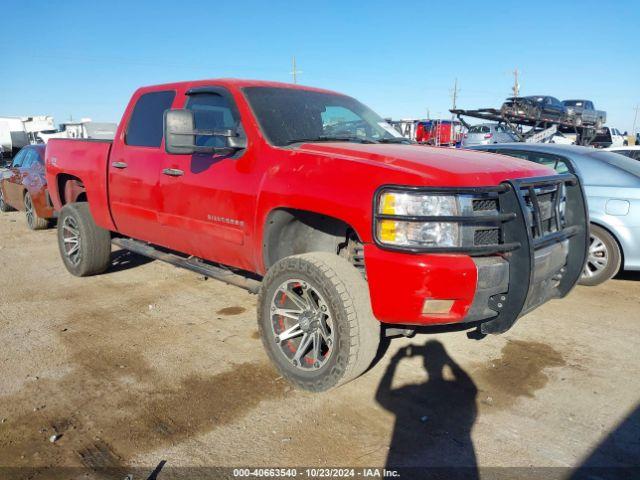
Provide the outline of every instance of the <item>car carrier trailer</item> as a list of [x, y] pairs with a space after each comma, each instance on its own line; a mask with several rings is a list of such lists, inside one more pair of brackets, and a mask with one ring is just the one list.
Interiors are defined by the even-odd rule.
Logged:
[[[592, 126], [577, 126], [568, 121], [548, 118], [536, 118], [524, 115], [516, 115], [505, 113], [498, 109], [492, 108], [474, 109], [476, 110], [453, 109], [449, 110], [468, 128], [471, 126], [462, 118], [463, 116], [481, 119], [487, 121], [492, 121], [505, 124], [512, 129], [522, 142], [534, 140], [534, 135], [544, 139], [545, 135], [539, 133], [545, 131], [551, 132], [554, 125], [561, 133], [570, 133], [576, 135], [576, 144], [585, 146], [590, 144], [598, 134], [599, 130]], [[532, 127], [529, 131], [522, 133], [522, 126]]]

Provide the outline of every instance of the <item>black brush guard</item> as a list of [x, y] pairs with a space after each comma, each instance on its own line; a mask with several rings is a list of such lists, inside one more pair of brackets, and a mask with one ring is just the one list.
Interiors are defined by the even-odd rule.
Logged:
[[[507, 181], [495, 187], [403, 187], [384, 185], [378, 189], [374, 198], [374, 210], [373, 235], [376, 243], [380, 248], [411, 253], [461, 253], [475, 257], [500, 256], [508, 262], [508, 286], [506, 290], [487, 298], [479, 298], [481, 310], [488, 311], [489, 315], [469, 315], [465, 321], [481, 321], [480, 334], [502, 333], [508, 330], [518, 318], [549, 300], [566, 296], [579, 280], [587, 257], [589, 236], [588, 231], [588, 214], [585, 196], [579, 178], [572, 174], [560, 174], [549, 177], [536, 177]], [[429, 221], [456, 222], [466, 226], [481, 223], [488, 223], [499, 229], [499, 242], [493, 244], [471, 245], [456, 247], [412, 247], [390, 246], [379, 242], [376, 235], [378, 223], [385, 219], [422, 222]], [[427, 216], [413, 217], [390, 215], [377, 213], [380, 196], [386, 190], [399, 190], [437, 194], [451, 194], [470, 195], [479, 199], [498, 199], [499, 213], [491, 215], [476, 211], [473, 216]], [[540, 279], [541, 265], [536, 265], [536, 255], [545, 249], [564, 243], [568, 242], [566, 261], [551, 278], [547, 277]], [[536, 190], [557, 191], [551, 202], [542, 202], [542, 197]], [[564, 215], [560, 211], [562, 185], [564, 189], [565, 204]], [[554, 211], [550, 219], [542, 213], [543, 206]]]
[[[518, 244], [517, 248], [503, 254], [509, 265], [509, 284], [508, 293], [490, 299], [490, 307], [498, 312], [497, 316], [481, 324], [480, 329], [482, 334], [506, 332], [518, 318], [540, 305], [553, 298], [562, 298], [568, 294], [580, 278], [587, 255], [589, 237], [588, 230], [588, 213], [583, 189], [577, 177], [571, 174], [565, 174], [552, 177], [540, 177], [509, 181], [503, 184], [505, 188], [498, 194], [501, 213], [517, 212], [516, 218], [502, 224], [502, 244]], [[568, 252], [565, 264], [555, 279], [536, 280], [536, 251], [566, 241], [568, 242]], [[559, 211], [560, 195], [556, 194], [554, 202], [556, 227], [554, 232], [546, 232], [542, 225], [542, 216], [536, 190], [545, 187], [554, 187], [559, 190], [564, 184], [566, 203], [563, 222]]]

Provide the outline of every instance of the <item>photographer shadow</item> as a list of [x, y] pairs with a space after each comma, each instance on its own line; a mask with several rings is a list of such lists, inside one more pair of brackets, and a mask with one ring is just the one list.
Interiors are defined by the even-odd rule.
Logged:
[[[384, 408], [395, 414], [395, 423], [386, 464], [387, 469], [394, 469], [402, 471], [402, 467], [425, 467], [434, 468], [449, 478], [478, 478], [476, 456], [471, 437], [471, 431], [477, 415], [477, 387], [469, 376], [448, 354], [440, 342], [432, 340], [421, 346], [411, 346], [401, 349], [393, 356], [377, 390], [376, 399]], [[392, 388], [392, 382], [401, 359], [422, 356], [428, 378], [427, 382]]]

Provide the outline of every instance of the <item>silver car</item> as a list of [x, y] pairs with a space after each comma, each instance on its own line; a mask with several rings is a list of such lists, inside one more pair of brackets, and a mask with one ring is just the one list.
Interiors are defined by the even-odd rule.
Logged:
[[482, 124], [471, 126], [466, 134], [464, 134], [462, 141], [462, 147], [464, 148], [477, 145], [485, 145], [492, 144], [513, 142], [518, 140], [517, 135], [504, 125], [493, 123], [485, 123], [487, 124]]
[[584, 185], [589, 208], [591, 238], [588, 258], [580, 283], [584, 285], [596, 285], [605, 281], [612, 277], [622, 268], [626, 270], [640, 270], [640, 162], [612, 152], [585, 147], [568, 145], [514, 143], [507, 144], [473, 147], [476, 149], [513, 156], [550, 166], [560, 173], [575, 172], [581, 179]]

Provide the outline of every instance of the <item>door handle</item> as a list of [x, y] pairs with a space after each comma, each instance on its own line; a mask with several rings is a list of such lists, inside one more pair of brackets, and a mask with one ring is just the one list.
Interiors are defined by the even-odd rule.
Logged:
[[162, 171], [163, 174], [170, 176], [176, 177], [184, 175], [184, 171], [179, 169], [169, 168], [167, 168]]
[[112, 165], [114, 168], [123, 169], [128, 167], [128, 164], [125, 162], [119, 161], [115, 161], [117, 162], [112, 162]]

